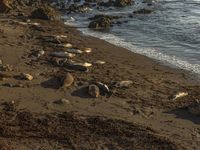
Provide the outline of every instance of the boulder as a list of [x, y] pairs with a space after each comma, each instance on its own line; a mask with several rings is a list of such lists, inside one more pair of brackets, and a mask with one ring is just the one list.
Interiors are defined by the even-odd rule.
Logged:
[[42, 7], [36, 9], [32, 12], [30, 17], [34, 19], [38, 19], [51, 20], [56, 20], [58, 17], [58, 15], [56, 11], [52, 8], [46, 5]]
[[8, 12], [11, 8], [12, 0], [0, 0], [0, 13], [4, 13]]
[[95, 17], [89, 19], [94, 20], [92, 21], [91, 21], [88, 27], [91, 28], [96, 29], [109, 28], [112, 24], [112, 18], [109, 16], [100, 15], [96, 15]]
[[132, 5], [133, 3], [133, 1], [131, 0], [115, 0], [114, 5], [114, 6], [118, 7], [122, 7]]
[[89, 10], [89, 8], [87, 4], [79, 5], [75, 4], [71, 4], [67, 10], [70, 12], [82, 13], [90, 11]]

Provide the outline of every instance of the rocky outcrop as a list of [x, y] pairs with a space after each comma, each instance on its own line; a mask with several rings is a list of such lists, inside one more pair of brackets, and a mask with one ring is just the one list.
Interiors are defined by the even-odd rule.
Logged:
[[51, 20], [57, 20], [55, 19], [59, 18], [59, 16], [57, 12], [52, 8], [46, 5], [44, 6], [43, 6], [34, 10], [31, 14], [30, 17], [34, 19], [38, 19]]
[[11, 9], [11, 5], [13, 1], [11, 0], [0, 0], [0, 13], [6, 13], [7, 12]]

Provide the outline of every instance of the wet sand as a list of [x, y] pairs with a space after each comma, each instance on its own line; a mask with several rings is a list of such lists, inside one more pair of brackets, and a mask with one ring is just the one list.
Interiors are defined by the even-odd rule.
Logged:
[[[65, 25], [59, 21], [30, 20], [40, 24], [39, 26], [31, 25], [23, 25], [20, 19], [14, 18], [11, 20], [6, 16], [0, 16], [0, 55], [4, 67], [1, 67], [0, 102], [1, 121], [0, 126], [0, 147], [6, 149], [198, 149], [200, 146], [199, 138], [200, 132], [200, 118], [189, 113], [187, 107], [195, 100], [200, 98], [200, 87], [198, 82], [187, 71], [172, 68], [162, 65], [158, 62], [141, 55], [133, 53], [123, 48], [110, 44], [105, 41], [83, 35], [74, 28]], [[70, 43], [75, 47], [81, 50], [88, 47], [93, 49], [91, 53], [78, 54], [73, 60], [79, 62], [89, 62], [94, 64], [87, 72], [74, 71], [55, 65], [54, 58], [48, 55], [51, 51], [65, 50], [59, 47], [53, 42], [45, 41], [46, 36], [64, 35], [68, 37], [61, 40], [62, 43]], [[95, 82], [101, 82], [107, 85], [112, 90], [112, 94], [109, 98], [103, 95], [97, 98], [92, 98], [88, 93], [88, 85]], [[74, 84], [66, 89], [60, 88], [58, 77], [64, 75], [69, 72], [76, 78]], [[134, 83], [127, 88], [115, 88], [113, 83], [124, 80], [130, 80]], [[173, 101], [170, 96], [181, 91], [186, 91], [190, 95]], [[33, 75], [33, 80], [29, 81], [21, 80], [16, 77], [21, 73], [27, 73]], [[69, 103], [63, 104], [58, 104], [54, 102], [63, 98], [67, 99]], [[40, 57], [36, 57], [35, 54], [38, 50], [44, 50], [45, 54]], [[107, 62], [103, 65], [94, 65], [95, 60], [101, 60]]]

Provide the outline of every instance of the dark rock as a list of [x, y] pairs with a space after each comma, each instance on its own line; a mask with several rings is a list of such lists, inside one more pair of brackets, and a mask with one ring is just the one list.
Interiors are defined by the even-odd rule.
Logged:
[[133, 1], [131, 0], [115, 0], [114, 5], [114, 6], [118, 7], [122, 7], [132, 5], [133, 3]]
[[91, 3], [95, 3], [99, 0], [85, 0], [85, 2]]
[[89, 25], [88, 28], [99, 29], [105, 29], [113, 26], [113, 21], [114, 19], [118, 19], [122, 17], [120, 16], [116, 16], [100, 15], [96, 15], [93, 17], [89, 18], [89, 20], [92, 20]]
[[51, 20], [56, 20], [58, 17], [58, 15], [54, 9], [46, 5], [42, 7], [36, 9], [32, 12], [30, 17], [34, 19], [38, 19]]
[[106, 2], [101, 2], [97, 5], [105, 7], [110, 7], [114, 5], [114, 2], [110, 1]]
[[89, 18], [89, 20], [96, 20], [102, 18], [108, 18], [112, 20], [113, 19], [118, 19], [122, 17], [120, 16], [111, 16], [105, 15], [99, 14], [101, 15], [96, 15], [93, 17]]
[[89, 5], [87, 4], [79, 5], [75, 4], [71, 4], [67, 10], [70, 12], [83, 13], [88, 11], [89, 9]]
[[109, 18], [102, 18], [91, 22], [88, 27], [91, 28], [97, 29], [108, 28], [110, 27], [112, 22], [111, 21]]
[[149, 14], [153, 12], [153, 10], [145, 9], [139, 9], [141, 10], [133, 11], [134, 14]]
[[109, 28], [111, 26], [112, 22], [112, 18], [109, 16], [99, 15], [97, 15], [92, 18], [89, 19], [93, 20], [95, 21], [90, 22], [89, 26], [87, 27], [95, 29]]

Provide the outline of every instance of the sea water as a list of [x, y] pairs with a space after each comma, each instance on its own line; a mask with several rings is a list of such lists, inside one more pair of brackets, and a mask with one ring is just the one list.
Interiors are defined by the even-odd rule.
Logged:
[[[133, 52], [145, 55], [151, 58], [156, 59], [164, 63], [184, 69], [195, 73], [200, 74], [200, 0], [159, 0], [153, 1], [151, 7], [141, 1], [143, 0], [136, 0], [135, 5], [122, 8], [118, 8], [114, 7], [108, 8], [103, 7], [99, 9], [94, 8], [90, 10], [87, 13], [69, 14], [65, 16], [66, 24], [74, 25], [78, 27], [84, 34], [90, 35], [107, 41], [113, 44], [126, 48]], [[95, 31], [87, 28], [89, 22], [88, 18], [93, 16], [97, 14], [113, 15], [120, 16], [124, 16], [120, 21], [124, 23], [118, 25], [114, 25], [110, 30], [102, 32], [100, 31]], [[134, 14], [132, 12], [143, 8], [154, 10], [152, 14]], [[128, 15], [133, 14], [131, 18]]]

